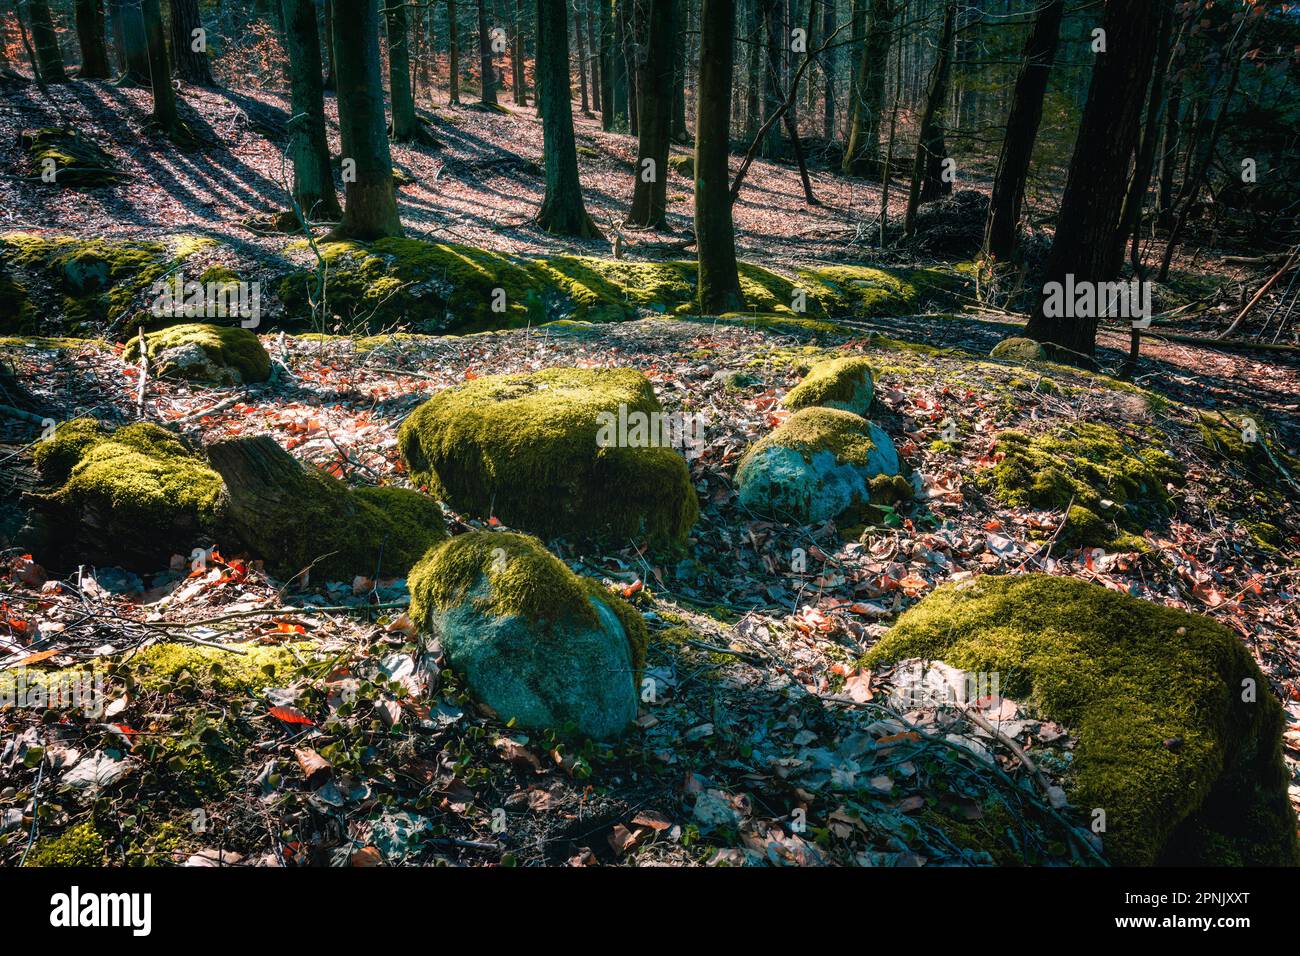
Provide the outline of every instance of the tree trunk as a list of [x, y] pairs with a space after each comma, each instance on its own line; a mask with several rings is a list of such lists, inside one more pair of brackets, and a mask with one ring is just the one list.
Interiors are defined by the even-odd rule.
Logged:
[[421, 138], [420, 126], [416, 113], [410, 78], [409, 31], [405, 0], [383, 0], [388, 46], [390, 92], [392, 121], [391, 127], [393, 140], [400, 142], [411, 142]]
[[486, 0], [478, 0], [478, 23], [481, 85], [480, 102], [490, 106], [498, 106], [495, 71], [486, 8]]
[[705, 314], [718, 314], [743, 309], [737, 269], [728, 166], [730, 129], [730, 110], [734, 47], [735, 0], [700, 0], [700, 60], [697, 89], [695, 175], [695, 224], [698, 266], [697, 295], [700, 311]]
[[689, 143], [689, 134], [687, 126], [686, 101], [685, 93], [687, 60], [686, 55], [686, 35], [687, 3], [678, 3], [674, 5], [675, 15], [672, 37], [673, 82], [672, 93], [672, 110], [670, 138], [677, 143]]
[[950, 1], [945, 8], [943, 23], [934, 66], [932, 70], [922, 117], [907, 206], [904, 230], [909, 235], [913, 232], [916, 213], [921, 203], [937, 195], [941, 188], [937, 183], [939, 170], [946, 151], [940, 117], [945, 105], [951, 62], [952, 41], [955, 28], [956, 4]]
[[126, 67], [117, 81], [118, 85], [127, 87], [144, 86], [149, 84], [150, 71], [147, 42], [142, 11], [142, 0], [114, 0], [121, 31], [120, 43], [121, 57]]
[[[170, 50], [177, 74], [188, 83], [200, 86], [214, 86], [206, 50], [206, 38], [202, 33], [196, 38], [195, 31], [202, 30], [198, 0], [170, 0], [171, 45]], [[199, 43], [199, 37], [203, 37], [202, 50], [196, 50], [195, 46]]]
[[640, 91], [638, 159], [635, 169], [635, 186], [628, 223], [660, 230], [666, 229], [666, 190], [672, 121], [674, 72], [673, 51], [676, 0], [650, 0], [645, 61], [638, 86]]
[[885, 73], [889, 56], [895, 11], [890, 0], [872, 0], [869, 23], [862, 47], [862, 55], [858, 70], [857, 96], [851, 106], [852, 115], [848, 140], [843, 161], [843, 170], [846, 174], [858, 176], [880, 175], [880, 133], [885, 93]]
[[515, 27], [511, 49], [512, 69], [512, 93], [515, 104], [521, 106], [527, 106], [526, 76], [524, 50], [524, 20], [522, 0], [515, 0], [514, 6], [515, 16]]
[[1039, 8], [1025, 45], [1022, 64], [1016, 82], [995, 178], [985, 233], [984, 253], [993, 260], [1009, 259], [1016, 247], [1025, 184], [1042, 115], [1043, 101], [1059, 40], [1060, 27], [1064, 11], [1064, 0], [1048, 0], [1047, 4]]
[[609, 114], [609, 124], [605, 129], [621, 129], [626, 127], [628, 120], [628, 70], [622, 38], [622, 6], [629, 0], [602, 0], [602, 15], [608, 18], [602, 25], [607, 44], [607, 61], [610, 75], [608, 93], [605, 105]]
[[177, 108], [176, 97], [171, 78], [170, 65], [160, 7], [159, 0], [141, 0], [141, 9], [144, 25], [149, 64], [153, 102], [153, 109], [150, 119], [171, 137], [177, 137], [182, 131]]
[[460, 105], [460, 78], [459, 49], [457, 15], [457, 0], [447, 0], [449, 36], [448, 42], [449, 46], [449, 105]]
[[591, 104], [594, 111], [603, 114], [603, 101], [604, 91], [603, 66], [598, 33], [598, 20], [592, 15], [591, 0], [581, 0], [582, 14], [585, 21], [589, 52], [589, 60], [591, 72]]
[[[1075, 284], [1113, 281], [1114, 245], [1124, 242], [1119, 228], [1129, 166], [1133, 158], [1145, 92], [1154, 66], [1159, 20], [1149, 16], [1148, 0], [1108, 0], [1102, 19], [1108, 50], [1097, 55], [1046, 269], [1045, 283], [1065, 283], [1066, 275], [1073, 275]], [[1098, 316], [1046, 315], [1044, 307], [1049, 295], [1045, 287], [1025, 334], [1051, 346], [1058, 357], [1090, 363], [1094, 354]]]
[[580, 4], [575, 3], [573, 10], [573, 30], [577, 48], [577, 56], [580, 90], [580, 109], [583, 116], [590, 116], [590, 102], [588, 90], [587, 52], [584, 34], [583, 11]]
[[539, 98], [542, 104], [545, 166], [545, 192], [537, 220], [538, 225], [548, 232], [588, 239], [602, 236], [586, 212], [579, 180], [570, 95], [570, 82], [567, 16], [564, 4], [545, 0], [537, 0], [537, 48], [535, 72]]
[[637, 0], [622, 0], [619, 4], [619, 41], [623, 61], [626, 86], [626, 107], [629, 133], [633, 136], [639, 135], [639, 118], [638, 114], [639, 98], [637, 91], [640, 67], [638, 34], [639, 18], [639, 5]]
[[[835, 75], [837, 68], [837, 50], [833, 44], [822, 52], [822, 68], [824, 79], [823, 136], [829, 143], [835, 139], [836, 119]], [[836, 26], [836, 4], [831, 0], [822, 0], [823, 4], [822, 8], [823, 16], [821, 28], [823, 44], [834, 34]]]
[[81, 65], [78, 75], [80, 79], [107, 79], [112, 75], [105, 40], [105, 20], [102, 0], [75, 0], [75, 19], [81, 58]]
[[334, 237], [364, 240], [403, 235], [395, 200], [391, 156], [386, 128], [379, 49], [377, 0], [335, 0], [334, 37], [338, 89], [337, 95], [345, 188], [345, 203], [342, 222], [334, 233]]
[[326, 134], [320, 42], [314, 3], [310, 0], [282, 0], [291, 94], [290, 149], [294, 175], [293, 194], [306, 220], [338, 220], [342, 215], [335, 191]]
[[41, 81], [47, 84], [66, 83], [68, 79], [49, 7], [45, 0], [28, 0], [28, 15], [31, 25], [32, 40]]
[[326, 52], [326, 70], [323, 82], [323, 90], [332, 91], [336, 88], [335, 71], [335, 57], [332, 39], [333, 31], [333, 0], [324, 0], [323, 18], [324, 44]]
[[762, 12], [764, 28], [763, 34], [766, 46], [762, 76], [763, 86], [763, 123], [769, 124], [761, 146], [760, 155], [768, 159], [778, 158], [784, 155], [784, 142], [781, 135], [781, 124], [769, 122], [780, 108], [785, 98], [781, 85], [783, 70], [783, 59], [786, 41], [782, 11], [784, 0], [763, 0]]

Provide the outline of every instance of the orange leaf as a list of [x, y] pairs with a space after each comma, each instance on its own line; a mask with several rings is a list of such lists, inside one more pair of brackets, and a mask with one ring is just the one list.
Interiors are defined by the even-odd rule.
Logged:
[[309, 725], [314, 726], [314, 722], [304, 715], [301, 711], [294, 707], [288, 706], [277, 706], [270, 709], [270, 715], [280, 720], [289, 724]]

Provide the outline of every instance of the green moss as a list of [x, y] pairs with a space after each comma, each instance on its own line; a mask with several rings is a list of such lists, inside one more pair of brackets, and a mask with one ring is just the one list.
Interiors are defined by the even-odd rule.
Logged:
[[117, 181], [121, 174], [110, 156], [98, 144], [74, 130], [55, 128], [24, 130], [20, 136], [21, 145], [31, 161], [37, 176], [43, 176], [48, 161], [53, 160], [55, 173], [54, 183], [59, 186], [90, 187], [108, 185]]
[[[142, 305], [149, 289], [197, 251], [216, 244], [205, 237], [178, 235], [163, 241], [92, 239], [15, 232], [0, 234], [0, 263], [39, 278], [41, 287], [50, 290], [54, 314], [61, 314], [70, 328], [77, 330], [120, 321]], [[35, 279], [28, 289], [36, 289]]]
[[866, 466], [876, 447], [870, 436], [866, 422], [861, 416], [840, 410], [820, 407], [803, 408], [791, 416], [777, 429], [754, 444], [742, 460], [738, 470], [744, 468], [745, 462], [771, 447], [782, 447], [800, 452], [808, 462], [817, 451], [827, 450], [833, 452], [837, 460], [860, 466]]
[[1280, 747], [1283, 714], [1262, 673], [1235, 635], [1217, 622], [1073, 579], [1024, 575], [980, 579], [960, 585], [942, 587], [903, 616], [863, 662], [869, 666], [915, 657], [942, 661], [968, 671], [998, 674], [1001, 693], [1070, 728], [1079, 738], [1066, 788], [1073, 804], [1086, 814], [1105, 810], [1105, 847], [1111, 861], [1122, 864], [1221, 863], [1223, 845], [1232, 846], [1234, 860], [1257, 865], [1300, 863]]
[[633, 664], [638, 677], [644, 665], [649, 634], [642, 618], [636, 611], [597, 582], [576, 575], [532, 536], [510, 533], [472, 532], [454, 537], [431, 552], [412, 570], [409, 581], [412, 598], [411, 618], [418, 628], [429, 630], [435, 610], [444, 612], [462, 604], [483, 578], [489, 583], [488, 597], [479, 602], [480, 610], [495, 617], [517, 616], [544, 630], [552, 624], [596, 628], [600, 621], [588, 599], [600, 601], [618, 617], [629, 642]]
[[42, 837], [34, 844], [26, 862], [26, 866], [45, 867], [97, 867], [102, 865], [109, 846], [107, 841], [89, 821], [75, 825], [55, 836]]
[[995, 466], [976, 473], [971, 481], [1007, 505], [1063, 511], [1072, 508], [1062, 543], [1127, 550], [1135, 543], [1130, 531], [1139, 533], [1150, 522], [1167, 516], [1170, 504], [1165, 484], [1181, 482], [1181, 473], [1175, 461], [1165, 452], [1148, 444], [1140, 445], [1117, 430], [1099, 424], [1074, 423], [1032, 436], [1014, 430], [998, 434], [994, 450], [1002, 458]]
[[60, 484], [67, 480], [74, 466], [78, 463], [89, 448], [103, 440], [108, 435], [97, 420], [85, 417], [66, 422], [58, 426], [54, 432], [35, 446], [33, 453], [34, 461], [43, 479], [48, 482]]
[[528, 374], [487, 376], [438, 394], [415, 410], [399, 429], [399, 449], [410, 477], [455, 509], [482, 517], [496, 516], [506, 524], [548, 536], [567, 534], [609, 536], [621, 542], [643, 536], [655, 546], [680, 546], [698, 515], [698, 504], [685, 461], [675, 449], [662, 447], [601, 447], [601, 414], [618, 417], [620, 409], [649, 416], [662, 410], [650, 384], [641, 373], [628, 369], [554, 369]]
[[911, 500], [914, 496], [914, 489], [910, 480], [902, 475], [882, 475], [874, 476], [869, 483], [871, 504], [880, 505], [891, 505], [904, 501]]
[[240, 645], [239, 649], [247, 653], [237, 653], [185, 643], [162, 643], [151, 645], [125, 659], [119, 666], [121, 673], [128, 676], [138, 691], [167, 693], [175, 690], [179, 684], [186, 683], [221, 696], [256, 694], [263, 686], [284, 686], [300, 667], [292, 651], [309, 652], [314, 645], [302, 642], [298, 644], [268, 646]]
[[[164, 362], [158, 367], [158, 374], [200, 380], [213, 380], [213, 374], [237, 372], [236, 384], [266, 381], [270, 377], [271, 369], [270, 357], [255, 334], [242, 327], [194, 323], [173, 326], [145, 335], [145, 347], [151, 362], [168, 350], [197, 344], [208, 357], [212, 365], [206, 368], [202, 365], [182, 366]], [[139, 358], [139, 338], [132, 338], [126, 347], [122, 357], [129, 362]]]
[[24, 284], [9, 274], [8, 270], [0, 262], [0, 332], [13, 333], [25, 333], [34, 331], [33, 315], [34, 311]]
[[869, 361], [859, 356], [851, 356], [818, 363], [813, 366], [805, 378], [785, 396], [783, 404], [790, 409], [821, 406], [864, 414], [869, 410], [873, 392], [873, 371]]
[[672, 171], [685, 178], [690, 179], [694, 179], [695, 170], [693, 154], [674, 154], [669, 157], [669, 166]]
[[1284, 539], [1282, 532], [1274, 525], [1268, 522], [1258, 521], [1247, 521], [1242, 523], [1256, 546], [1267, 551], [1276, 551], [1282, 546]]
[[1218, 458], [1243, 465], [1264, 491], [1272, 491], [1272, 485], [1283, 476], [1274, 459], [1284, 465], [1293, 475], [1300, 471], [1300, 460], [1288, 454], [1278, 437], [1276, 430], [1263, 414], [1251, 409], [1233, 409], [1223, 414], [1198, 411], [1196, 426], [1202, 441], [1208, 450]]
[[941, 306], [954, 304], [958, 294], [969, 284], [967, 278], [955, 272], [937, 268], [890, 270], [859, 265], [837, 265], [799, 269], [800, 283], [817, 302], [826, 315], [851, 315], [857, 317], [907, 314], [918, 311], [926, 301]]
[[1046, 359], [1046, 352], [1040, 343], [1032, 339], [1021, 337], [1012, 337], [1002, 340], [996, 344], [990, 353], [990, 357], [1022, 362], [1042, 361]]

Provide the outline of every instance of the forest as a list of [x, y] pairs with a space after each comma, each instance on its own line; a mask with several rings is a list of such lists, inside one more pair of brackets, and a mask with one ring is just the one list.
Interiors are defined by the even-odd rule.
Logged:
[[[14, 868], [668, 867], [1041, 868], [1295, 867], [1300, 852], [1300, 4], [1266, 0], [0, 0], [0, 866]], [[74, 888], [52, 925], [87, 925]]]

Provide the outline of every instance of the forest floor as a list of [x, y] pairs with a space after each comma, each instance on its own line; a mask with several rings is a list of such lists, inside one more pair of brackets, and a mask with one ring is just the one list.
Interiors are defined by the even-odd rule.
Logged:
[[[560, 543], [557, 554], [635, 602], [652, 627], [649, 668], [661, 690], [625, 740], [605, 747], [510, 730], [477, 709], [419, 645], [403, 612], [404, 580], [315, 581], [292, 593], [233, 555], [191, 574], [183, 557], [148, 580], [110, 567], [50, 575], [27, 555], [8, 558], [0, 648], [28, 669], [79, 665], [105, 677], [110, 705], [96, 720], [0, 709], [0, 863], [85, 850], [119, 863], [254, 864], [444, 862], [455, 864], [926, 864], [1098, 862], [1097, 845], [1055, 788], [1070, 766], [1071, 734], [999, 698], [980, 702], [992, 736], [958, 708], [906, 699], [910, 668], [867, 671], [858, 661], [897, 615], [943, 583], [982, 573], [1033, 570], [1076, 577], [1221, 620], [1253, 652], [1286, 710], [1288, 766], [1300, 775], [1300, 499], [1281, 471], [1227, 454], [1204, 423], [1235, 429], [1249, 410], [1279, 450], [1300, 448], [1300, 363], [1286, 353], [1232, 352], [1148, 341], [1134, 382], [1055, 365], [991, 361], [987, 350], [1016, 327], [1007, 316], [972, 308], [970, 315], [849, 318], [819, 331], [704, 318], [547, 327], [470, 336], [263, 337], [282, 370], [271, 382], [232, 392], [161, 380], [148, 383], [144, 414], [205, 442], [229, 435], [270, 434], [297, 457], [359, 484], [402, 480], [395, 429], [428, 394], [477, 376], [560, 365], [637, 367], [650, 378], [666, 410], [703, 414], [706, 445], [690, 466], [702, 507], [687, 560], [660, 564], [634, 545], [597, 554]], [[248, 232], [235, 221], [284, 207], [282, 154], [248, 124], [274, 96], [185, 90], [210, 149], [179, 154], [146, 132], [147, 93], [82, 82], [41, 99], [33, 86], [0, 99], [0, 169], [17, 170], [16, 129], [67, 122], [97, 136], [129, 176], [114, 189], [56, 193], [0, 178], [0, 228], [130, 237], [191, 229], [220, 238], [251, 260], [277, 258], [287, 238]], [[872, 528], [802, 527], [761, 520], [740, 508], [732, 479], [741, 454], [785, 415], [779, 401], [814, 359], [848, 353], [866, 354], [877, 368], [875, 417], [916, 473], [917, 496]], [[997, 432], [1092, 422], [1164, 449], [1186, 470], [1167, 519], [1144, 530], [1145, 549], [1112, 554], [1057, 545], [1062, 514], [1007, 506], [975, 487]], [[540, 126], [533, 117], [463, 108], [433, 122], [443, 150], [394, 149], [394, 162], [417, 180], [398, 194], [408, 234], [512, 252], [608, 254], [607, 245], [556, 240], [527, 223], [540, 201]], [[879, 185], [814, 172], [819, 208], [805, 205], [796, 169], [756, 162], [736, 211], [741, 256], [771, 265], [879, 261], [867, 236], [879, 204]], [[21, 381], [60, 418], [83, 412], [117, 423], [137, 418], [136, 370], [104, 343], [4, 340], [1, 351]], [[615, 220], [630, 198], [634, 141], [579, 119], [583, 187], [597, 221]], [[1216, 276], [1223, 319], [1260, 270], [1184, 262]], [[6, 468], [31, 443], [31, 423], [3, 420]], [[673, 227], [689, 227], [689, 182], [673, 179]], [[1118, 369], [1128, 334], [1102, 335], [1102, 370]], [[1030, 775], [1010, 744], [1030, 754], [1050, 786]], [[1279, 530], [1273, 542], [1250, 530], [1263, 521]], [[796, 548], [808, 555], [805, 571], [789, 569]]]

